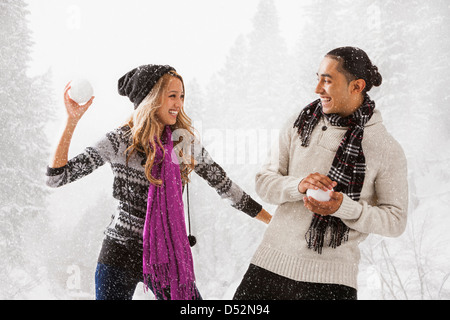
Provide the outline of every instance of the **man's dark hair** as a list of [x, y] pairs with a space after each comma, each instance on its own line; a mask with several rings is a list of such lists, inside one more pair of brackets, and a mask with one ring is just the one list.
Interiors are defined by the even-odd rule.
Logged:
[[375, 65], [373, 65], [367, 54], [361, 49], [354, 47], [341, 47], [332, 50], [325, 55], [325, 56], [336, 60], [340, 62], [339, 71], [344, 74], [349, 82], [358, 79], [362, 79], [367, 83], [363, 93], [368, 92], [374, 86], [379, 87], [382, 82], [382, 77]]

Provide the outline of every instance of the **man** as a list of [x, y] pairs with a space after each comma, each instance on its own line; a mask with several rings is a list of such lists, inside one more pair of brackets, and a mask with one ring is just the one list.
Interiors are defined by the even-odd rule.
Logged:
[[[382, 77], [363, 50], [352, 47], [344, 47], [329, 51], [319, 66], [316, 92], [320, 97], [286, 122], [280, 134], [279, 144], [256, 177], [257, 194], [265, 201], [279, 206], [252, 260], [249, 268], [235, 294], [234, 299], [357, 299], [357, 278], [360, 255], [358, 245], [370, 233], [394, 237], [403, 233], [406, 223], [408, 197], [406, 159], [402, 148], [386, 130], [382, 122], [381, 115], [367, 93], [372, 87], [381, 85]], [[318, 201], [306, 194], [308, 189], [326, 191], [331, 198], [327, 201]]]

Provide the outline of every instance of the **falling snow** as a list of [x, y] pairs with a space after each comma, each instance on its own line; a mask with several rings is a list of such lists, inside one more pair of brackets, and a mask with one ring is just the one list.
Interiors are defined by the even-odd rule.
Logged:
[[[450, 116], [448, 87], [450, 68], [448, 61], [450, 10], [447, 0], [425, 2], [403, 0], [321, 1], [251, 0], [244, 8], [241, 1], [227, 1], [227, 11], [209, 1], [188, 5], [176, 1], [181, 7], [163, 28], [173, 25], [176, 29], [158, 30], [157, 24], [148, 26], [148, 12], [168, 10], [165, 6], [129, 0], [122, 9], [115, 1], [107, 9], [101, 1], [38, 1], [0, 0], [0, 70], [1, 142], [2, 159], [0, 166], [1, 213], [0, 259], [3, 272], [0, 278], [0, 299], [94, 299], [93, 276], [104, 230], [116, 205], [111, 195], [112, 173], [104, 168], [73, 184], [57, 190], [47, 190], [44, 183], [45, 170], [64, 124], [63, 88], [73, 76], [87, 76], [94, 87], [97, 102], [77, 126], [69, 155], [74, 156], [111, 129], [125, 122], [132, 109], [116, 92], [116, 81], [124, 72], [142, 63], [170, 63], [183, 75], [186, 85], [186, 110], [207, 149], [233, 180], [273, 214], [276, 207], [261, 202], [254, 190], [254, 178], [285, 119], [315, 99], [316, 72], [323, 54], [336, 47], [350, 45], [364, 48], [383, 75], [383, 85], [370, 91], [388, 130], [402, 145], [407, 157], [410, 199], [407, 231], [400, 237], [392, 239], [372, 235], [361, 246], [358, 299], [450, 299], [450, 257], [449, 240], [450, 174], [449, 128]], [[204, 299], [231, 299], [265, 230], [264, 224], [249, 218], [226, 203], [201, 179], [193, 175], [190, 193], [192, 230], [198, 241], [193, 251], [198, 286]], [[134, 299], [154, 299], [138, 285]], [[246, 16], [232, 16], [235, 10]], [[159, 37], [159, 33], [168, 34], [168, 38]], [[230, 41], [224, 34], [233, 34]]]

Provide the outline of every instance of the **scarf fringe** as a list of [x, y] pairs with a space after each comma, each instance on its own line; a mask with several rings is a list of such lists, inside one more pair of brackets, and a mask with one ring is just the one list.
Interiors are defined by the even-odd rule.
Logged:
[[177, 291], [177, 295], [172, 298], [174, 300], [184, 300], [179, 298], [180, 297], [189, 297], [190, 300], [194, 300], [198, 299], [198, 295], [196, 287], [195, 282], [190, 282], [189, 284], [178, 287]]
[[309, 249], [312, 249], [320, 254], [322, 253], [322, 250], [325, 243], [330, 247], [335, 248], [341, 245], [343, 241], [348, 241], [349, 227], [344, 224], [341, 220], [333, 217], [323, 216], [316, 214], [314, 214], [309, 228], [305, 236]]
[[146, 293], [149, 289], [155, 293], [161, 294], [164, 300], [186, 300], [190, 299], [194, 300], [198, 298], [199, 296], [196, 286], [195, 281], [190, 281], [186, 284], [180, 284], [178, 279], [173, 279], [169, 284], [169, 264], [160, 264], [151, 266], [153, 271], [148, 273], [144, 274], [144, 290]]
[[151, 266], [149, 272], [144, 274], [144, 287], [146, 291], [151, 290], [156, 294], [156, 292], [160, 293], [163, 297], [165, 301], [171, 298], [166, 295], [167, 290], [164, 289], [169, 288], [168, 278], [169, 270], [169, 264], [157, 264]]

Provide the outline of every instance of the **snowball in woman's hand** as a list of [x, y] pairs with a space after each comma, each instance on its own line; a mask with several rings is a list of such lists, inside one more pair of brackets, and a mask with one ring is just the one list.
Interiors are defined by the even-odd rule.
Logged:
[[321, 202], [328, 201], [331, 199], [331, 198], [329, 194], [331, 190], [324, 191], [321, 189], [313, 190], [315, 189], [308, 189], [306, 193], [309, 198], [309, 196], [319, 201], [323, 201]]
[[93, 95], [93, 88], [91, 84], [87, 80], [83, 79], [79, 79], [71, 82], [70, 87], [71, 85], [71, 88], [69, 92], [70, 98], [79, 104], [82, 105], [89, 101]]

